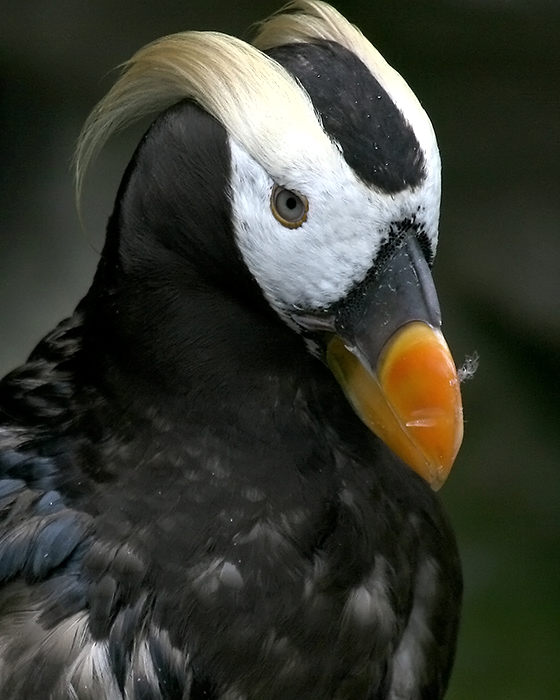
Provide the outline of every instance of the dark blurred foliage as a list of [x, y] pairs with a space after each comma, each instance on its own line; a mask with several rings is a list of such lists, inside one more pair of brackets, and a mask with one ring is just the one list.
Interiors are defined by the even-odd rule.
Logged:
[[[448, 698], [452, 700], [557, 700], [560, 696], [560, 380], [560, 0], [341, 0], [337, 6], [366, 33], [417, 92], [436, 126], [444, 162], [444, 191], [440, 251], [434, 269], [443, 309], [445, 331], [458, 363], [477, 351], [481, 368], [464, 387], [466, 434], [464, 446], [442, 495], [457, 532], [466, 574], [464, 617], [457, 662]], [[102, 155], [86, 186], [83, 230], [75, 213], [69, 163], [81, 123], [115, 77], [110, 71], [143, 44], [163, 34], [191, 28], [220, 30], [246, 37], [249, 25], [279, 7], [273, 0], [178, 1], [172, 0], [2, 0], [0, 7], [0, 365], [2, 373], [22, 361], [37, 340], [71, 309], [89, 286], [118, 180], [140, 130], [116, 140]]]

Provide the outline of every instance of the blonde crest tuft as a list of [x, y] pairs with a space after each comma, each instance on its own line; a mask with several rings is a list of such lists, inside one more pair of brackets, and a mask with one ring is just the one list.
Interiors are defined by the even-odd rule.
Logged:
[[[318, 154], [328, 148], [328, 139], [323, 131], [308, 95], [282, 66], [256, 48], [237, 38], [218, 33], [193, 31], [167, 36], [144, 47], [125, 64], [123, 73], [108, 93], [96, 106], [86, 121], [79, 138], [75, 159], [76, 195], [79, 202], [87, 169], [110, 137], [135, 121], [151, 113], [159, 112], [184, 99], [191, 98], [218, 119], [235, 139], [275, 178], [287, 185], [290, 181], [290, 173], [296, 173], [305, 163], [313, 165], [313, 150]], [[315, 159], [320, 169], [320, 159]]]
[[283, 67], [262, 51], [278, 46], [298, 42], [333, 41], [353, 52], [367, 67], [389, 94], [414, 130], [426, 156], [438, 162], [437, 146], [430, 121], [413, 93], [398, 73], [392, 69], [362, 33], [333, 8], [320, 0], [297, 0], [261, 24], [253, 46], [237, 38], [214, 32], [184, 32], [162, 38], [141, 49], [125, 65], [121, 76], [88, 117], [78, 141], [75, 162], [76, 192], [78, 209], [86, 171], [111, 136], [144, 116], [161, 111], [184, 99], [192, 99], [220, 121], [229, 133], [269, 174], [278, 184], [295, 187], [302, 172], [319, 174], [334, 165], [340, 153], [324, 131], [307, 92]]

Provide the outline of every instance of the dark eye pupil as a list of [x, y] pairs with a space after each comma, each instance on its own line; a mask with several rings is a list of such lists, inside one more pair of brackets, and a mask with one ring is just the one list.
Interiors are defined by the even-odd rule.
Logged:
[[286, 200], [286, 205], [288, 209], [293, 210], [297, 207], [298, 203], [294, 196], [290, 197]]

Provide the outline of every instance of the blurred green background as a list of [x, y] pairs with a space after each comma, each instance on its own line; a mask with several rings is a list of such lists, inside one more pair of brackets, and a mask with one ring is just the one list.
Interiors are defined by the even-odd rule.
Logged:
[[[464, 563], [466, 586], [462, 633], [448, 700], [559, 700], [560, 685], [560, 363], [560, 0], [340, 0], [336, 6], [358, 25], [414, 88], [435, 123], [445, 167], [440, 249], [435, 268], [447, 338], [459, 365], [466, 355], [480, 354], [480, 367], [474, 378], [463, 386], [467, 437], [442, 497], [455, 526]], [[0, 4], [0, 373], [22, 362], [38, 339], [71, 310], [90, 284], [118, 180], [140, 132], [125, 135], [107, 148], [86, 185], [84, 232], [75, 213], [69, 164], [82, 121], [115, 77], [110, 71], [143, 44], [163, 34], [191, 28], [216, 29], [246, 37], [249, 25], [279, 8], [275, 0], [125, 0], [2, 0]]]

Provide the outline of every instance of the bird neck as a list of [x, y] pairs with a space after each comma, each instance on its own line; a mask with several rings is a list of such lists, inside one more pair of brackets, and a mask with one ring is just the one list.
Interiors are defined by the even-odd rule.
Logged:
[[220, 421], [252, 423], [258, 411], [262, 421], [267, 411], [279, 418], [278, 406], [284, 406], [290, 411], [296, 394], [303, 387], [321, 383], [329, 373], [307, 350], [302, 339], [259, 302], [252, 304], [200, 279], [192, 268], [184, 265], [180, 271], [167, 268], [160, 258], [160, 265], [142, 273], [141, 281], [137, 275], [124, 275], [114, 268], [108, 271], [102, 261], [95, 283], [82, 305], [84, 320], [78, 372], [102, 396], [112, 397], [109, 403], [123, 416], [130, 412], [146, 415], [163, 414], [167, 420], [199, 424], [215, 424]]

